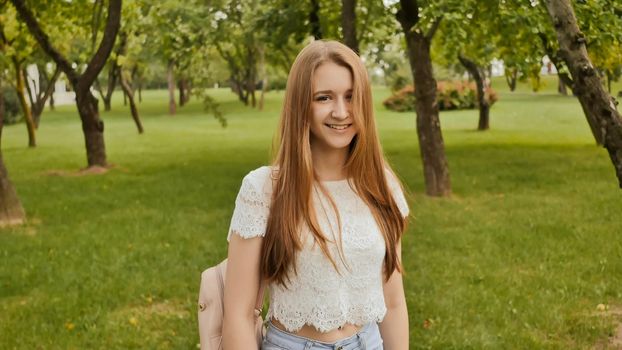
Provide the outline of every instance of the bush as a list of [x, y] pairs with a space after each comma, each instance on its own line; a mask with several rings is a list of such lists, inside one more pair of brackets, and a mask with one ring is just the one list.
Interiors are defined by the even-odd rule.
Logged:
[[22, 120], [22, 112], [19, 103], [17, 95], [14, 89], [9, 87], [5, 87], [0, 90], [1, 93], [0, 98], [4, 99], [4, 125], [14, 124]]
[[[477, 107], [477, 95], [475, 83], [471, 82], [457, 81], [439, 81], [437, 84], [437, 99], [440, 110], [473, 109]], [[415, 101], [414, 88], [411, 84], [394, 93], [382, 103], [387, 109], [400, 112], [410, 111], [414, 111], [415, 107]], [[485, 97], [491, 106], [498, 100], [498, 94], [491, 88], [485, 88]]]

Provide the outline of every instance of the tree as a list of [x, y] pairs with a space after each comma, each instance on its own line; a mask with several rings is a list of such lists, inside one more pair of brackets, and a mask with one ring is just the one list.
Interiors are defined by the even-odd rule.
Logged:
[[74, 88], [76, 95], [76, 104], [82, 123], [82, 127], [85, 139], [88, 166], [107, 166], [106, 155], [103, 133], [104, 129], [104, 123], [99, 117], [98, 104], [97, 100], [90, 91], [91, 86], [104, 65], [112, 50], [120, 24], [122, 0], [109, 0], [107, 19], [102, 40], [97, 50], [90, 59], [84, 72], [79, 73], [72, 65], [52, 44], [48, 36], [43, 29], [24, 0], [11, 0], [20, 17], [27, 25], [29, 30], [41, 47], [56, 63], [65, 74]]
[[496, 53], [494, 45], [497, 36], [490, 33], [490, 27], [498, 17], [498, 9], [495, 2], [478, 2], [477, 5], [471, 1], [465, 0], [463, 5], [466, 12], [447, 15], [440, 28], [435, 52], [440, 52], [446, 63], [453, 64], [459, 62], [475, 81], [476, 85], [477, 104], [479, 109], [479, 119], [477, 129], [481, 131], [489, 129], [490, 113], [490, 104], [486, 93], [488, 88], [487, 69]]
[[27, 58], [33, 53], [32, 44], [29, 39], [22, 31], [21, 24], [14, 20], [14, 13], [4, 6], [4, 4], [0, 4], [2, 12], [8, 12], [3, 14], [3, 20], [0, 24], [0, 46], [2, 53], [9, 58], [14, 76], [13, 82], [13, 86], [17, 94], [20, 106], [23, 113], [28, 135], [28, 147], [35, 147], [36, 143], [35, 122], [34, 122], [31, 108], [26, 99], [26, 84], [25, 65]]
[[597, 140], [601, 140], [603, 145], [607, 150], [615, 169], [619, 181], [619, 185], [622, 189], [622, 120], [616, 108], [616, 102], [605, 90], [587, 52], [585, 35], [580, 29], [572, 6], [568, 0], [546, 0], [545, 6], [557, 35], [560, 49], [560, 55], [568, 67], [574, 83], [573, 91], [580, 101], [590, 125], [595, 126], [592, 130], [595, 134]]
[[486, 86], [485, 81], [486, 77], [485, 70], [474, 61], [459, 53], [458, 58], [460, 62], [472, 76], [476, 83], [477, 97], [479, 113], [478, 130], [482, 131], [489, 129], [490, 111], [490, 105], [486, 97], [485, 90]]
[[358, 54], [359, 52], [359, 47], [358, 38], [356, 34], [356, 0], [342, 0], [341, 23], [343, 33], [344, 43], [348, 46], [354, 51]]
[[[26, 84], [26, 89], [28, 93], [29, 101], [32, 108], [32, 117], [36, 128], [38, 129], [43, 111], [48, 100], [51, 99], [54, 91], [54, 86], [61, 74], [61, 72], [57, 65], [51, 75], [47, 68], [47, 56], [44, 57], [38, 57], [35, 59], [38, 75], [37, 81], [31, 79], [32, 84], [27, 81]], [[27, 70], [24, 70], [24, 76], [28, 78]], [[38, 50], [36, 56], [43, 54], [40, 50]]]
[[440, 124], [438, 105], [436, 100], [437, 90], [436, 81], [433, 74], [430, 52], [430, 44], [443, 16], [439, 13], [431, 17], [426, 26], [422, 25], [420, 14], [420, 3], [416, 0], [400, 0], [401, 7], [397, 13], [396, 17], [404, 32], [415, 89], [418, 140], [423, 163], [423, 168], [427, 194], [431, 196], [449, 196], [451, 192], [450, 176], [444, 149], [444, 144]]
[[232, 0], [225, 3], [213, 13], [214, 22], [214, 29], [210, 33], [211, 42], [219, 54], [227, 63], [229, 70], [232, 90], [237, 93], [240, 101], [247, 105], [256, 106], [256, 98], [255, 93], [258, 76], [258, 65], [263, 43], [258, 39], [259, 35], [257, 29], [254, 9], [258, 6], [256, 1], [248, 1]]
[[[4, 121], [4, 98], [0, 96], [0, 227], [10, 225], [20, 224], [24, 222], [25, 218], [25, 213], [14, 188], [9, 178], [7, 170], [4, 164], [1, 148], [2, 132]], [[0, 80], [0, 91], [2, 91], [2, 80]]]
[[310, 29], [311, 33], [316, 41], [323, 38], [320, 22], [320, 18], [319, 14], [320, 10], [320, 4], [319, 0], [310, 0], [311, 4], [311, 9], [309, 12], [309, 17]]
[[[148, 33], [152, 32], [160, 34], [150, 40], [149, 49], [156, 57], [161, 59], [167, 66], [167, 82], [169, 94], [169, 114], [174, 115], [177, 110], [177, 104], [175, 98], [175, 93], [178, 81], [185, 85], [193, 72], [185, 72], [192, 57], [193, 51], [206, 43], [209, 39], [206, 34], [210, 27], [209, 23], [210, 19], [208, 11], [211, 8], [218, 8], [219, 0], [209, 6], [201, 1], [193, 0], [181, 2], [174, 0], [157, 1], [149, 0], [142, 3], [144, 15], [144, 24], [139, 31]], [[181, 102], [187, 102], [183, 95], [187, 90], [187, 86], [180, 86]]]
[[131, 73], [124, 69], [124, 65], [131, 65], [131, 63], [128, 64], [128, 60], [126, 56], [128, 43], [128, 36], [125, 31], [121, 31], [119, 35], [119, 48], [116, 54], [115, 65], [114, 69], [116, 70], [119, 77], [119, 81], [123, 91], [126, 95], [129, 101], [131, 114], [140, 135], [145, 132], [139, 115], [137, 106], [134, 97], [134, 92], [131, 86]]

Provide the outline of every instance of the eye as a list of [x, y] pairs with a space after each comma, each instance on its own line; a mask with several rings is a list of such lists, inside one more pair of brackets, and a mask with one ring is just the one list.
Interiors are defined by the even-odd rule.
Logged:
[[352, 100], [352, 94], [349, 94], [345, 96], [346, 101], [351, 102]]
[[330, 100], [330, 96], [328, 95], [318, 95], [320, 96], [316, 96], [315, 101], [323, 102], [326, 101]]

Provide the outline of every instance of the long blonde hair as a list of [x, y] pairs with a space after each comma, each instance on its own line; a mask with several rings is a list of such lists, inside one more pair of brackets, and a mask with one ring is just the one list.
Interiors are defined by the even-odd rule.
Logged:
[[[387, 184], [385, 169], [392, 171], [384, 159], [375, 123], [370, 85], [366, 70], [358, 55], [346, 46], [336, 41], [315, 41], [303, 48], [296, 58], [289, 73], [277, 139], [278, 151], [273, 162], [273, 191], [271, 207], [261, 253], [261, 275], [268, 280], [285, 286], [290, 278], [290, 266], [297, 274], [295, 261], [298, 252], [302, 247], [300, 232], [303, 222], [308, 226], [316, 243], [338, 271], [337, 266], [328, 249], [327, 239], [320, 228], [315, 212], [312, 197], [312, 189], [317, 180], [313, 166], [310, 143], [311, 107], [313, 91], [312, 82], [315, 70], [324, 62], [333, 62], [350, 70], [353, 79], [352, 96], [352, 117], [358, 130], [350, 145], [345, 169], [350, 179], [350, 184], [369, 208], [377, 223], [384, 238], [386, 249], [384, 261], [384, 273], [387, 280], [395, 269], [402, 271], [396, 247], [406, 227], [406, 220], [402, 216]], [[336, 207], [331, 199], [332, 205], [340, 222]]]

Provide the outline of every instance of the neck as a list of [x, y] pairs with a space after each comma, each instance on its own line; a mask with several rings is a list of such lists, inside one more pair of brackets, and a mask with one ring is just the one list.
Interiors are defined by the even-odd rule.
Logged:
[[314, 170], [321, 181], [328, 181], [341, 180], [346, 178], [347, 174], [344, 168], [348, 154], [348, 148], [327, 150], [320, 147], [311, 145], [312, 157]]

